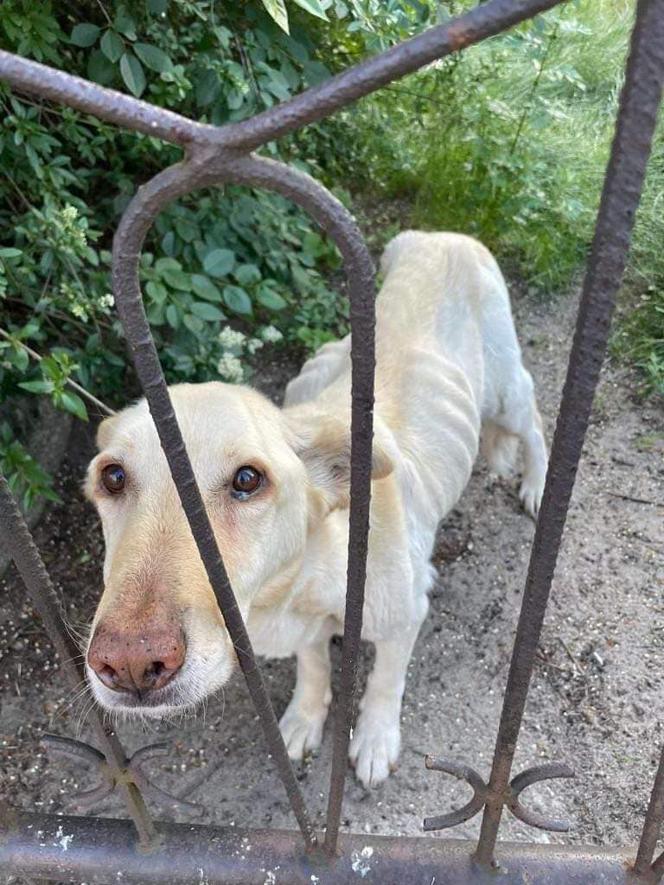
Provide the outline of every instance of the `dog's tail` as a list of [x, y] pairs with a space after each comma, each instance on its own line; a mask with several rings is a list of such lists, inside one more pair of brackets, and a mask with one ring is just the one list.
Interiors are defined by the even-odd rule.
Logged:
[[502, 477], [508, 478], [513, 475], [516, 467], [516, 460], [518, 448], [518, 438], [492, 421], [485, 421], [482, 427], [481, 452], [486, 459], [492, 472]]

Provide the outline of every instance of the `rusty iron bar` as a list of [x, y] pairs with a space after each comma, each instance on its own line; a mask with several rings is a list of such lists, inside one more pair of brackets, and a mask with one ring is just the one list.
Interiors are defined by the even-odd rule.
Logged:
[[59, 102], [117, 125], [185, 147], [197, 144], [215, 144], [222, 148], [240, 148], [247, 151], [325, 117], [394, 80], [413, 72], [427, 64], [505, 30], [559, 4], [565, 0], [489, 0], [465, 14], [410, 39], [331, 78], [326, 82], [247, 120], [219, 127], [197, 123], [172, 112], [27, 59], [0, 50], [0, 77], [15, 88]]
[[[664, 746], [660, 754], [659, 763], [654, 782], [634, 866], [634, 872], [639, 875], [644, 875], [650, 868], [664, 818]], [[653, 866], [654, 868], [660, 859], [658, 859]]]
[[664, 77], [664, 0], [639, 0], [610, 159], [607, 169], [582, 295], [559, 415], [557, 421], [542, 504], [536, 530], [497, 737], [488, 794], [476, 856], [479, 862], [487, 866], [493, 864], [496, 840], [531, 677], [561, 539], [596, 388], [606, 348], [616, 296], [626, 263], [635, 215], [639, 203], [659, 107]]
[[92, 884], [120, 881], [126, 885], [267, 885], [348, 885], [355, 882], [364, 885], [442, 885], [446, 883], [484, 885], [571, 885], [635, 885], [629, 865], [634, 857], [625, 851], [572, 846], [501, 843], [501, 868], [489, 871], [474, 862], [472, 841], [341, 834], [339, 856], [304, 851], [299, 833], [275, 830], [248, 830], [191, 825], [185, 827], [159, 821], [157, 825], [162, 838], [159, 849], [147, 855], [131, 843], [131, 824], [120, 820], [21, 813], [15, 812], [0, 841], [0, 868], [10, 874], [39, 876]]
[[523, 806], [520, 800], [520, 795], [523, 790], [535, 783], [545, 780], [559, 778], [574, 778], [574, 773], [569, 766], [559, 763], [552, 763], [543, 765], [532, 767], [518, 774], [511, 780], [507, 797], [505, 803], [515, 817], [530, 826], [547, 831], [566, 832], [570, 830], [571, 826], [570, 822], [565, 819], [550, 818]]
[[274, 161], [252, 156], [212, 152], [208, 148], [191, 151], [188, 161], [165, 170], [140, 189], [123, 215], [113, 245], [113, 287], [118, 310], [133, 360], [197, 546], [221, 610], [272, 754], [304, 837], [310, 845], [316, 844], [316, 837], [249, 640], [246, 628], [212, 531], [170, 399], [143, 306], [138, 273], [139, 258], [144, 238], [156, 215], [173, 199], [196, 188], [229, 182], [273, 189], [304, 207], [336, 243], [345, 261], [350, 296], [352, 336], [351, 487], [347, 611], [345, 636], [347, 649], [342, 670], [342, 709], [336, 731], [331, 793], [333, 800], [332, 833], [338, 828], [346, 760], [364, 590], [369, 511], [374, 356], [373, 263], [355, 222], [340, 202], [309, 176]]
[[[60, 665], [73, 690], [77, 690], [85, 676], [79, 649], [73, 641], [62, 616], [62, 606], [32, 536], [12, 495], [5, 477], [0, 474], [0, 546], [6, 546], [18, 570], [60, 659]], [[127, 781], [120, 786], [123, 798], [142, 845], [146, 849], [156, 844], [157, 836], [150, 813], [136, 784]], [[97, 739], [104, 750], [104, 756], [112, 776], [120, 783], [127, 764], [126, 754], [115, 732], [105, 726], [96, 705], [90, 713]], [[91, 755], [99, 752], [90, 747], [85, 747]]]
[[139, 749], [129, 758], [121, 772], [114, 772], [109, 766], [103, 754], [89, 745], [78, 740], [57, 735], [45, 734], [41, 740], [50, 753], [77, 761], [82, 760], [92, 766], [101, 779], [98, 785], [85, 791], [69, 794], [76, 810], [89, 810], [113, 793], [118, 785], [132, 783], [138, 787], [142, 793], [167, 808], [200, 815], [203, 811], [202, 806], [179, 798], [158, 787], [143, 770], [143, 764], [151, 759], [169, 755], [169, 745], [163, 742], [145, 746]]
[[428, 770], [438, 771], [450, 774], [458, 780], [465, 781], [473, 791], [471, 799], [459, 809], [445, 814], [423, 819], [423, 828], [426, 832], [446, 829], [460, 824], [474, 817], [484, 806], [486, 798], [487, 785], [477, 771], [465, 765], [456, 763], [454, 761], [428, 755], [425, 759], [425, 765]]
[[[553, 778], [569, 778], [575, 775], [568, 766], [558, 763], [552, 763], [527, 769], [515, 776], [507, 787], [503, 800], [515, 817], [528, 825], [544, 830], [559, 832], [567, 832], [571, 826], [569, 821], [546, 817], [522, 805], [520, 795], [523, 790], [537, 782]], [[488, 786], [475, 770], [466, 765], [438, 757], [426, 756], [425, 765], [428, 770], [440, 771], [451, 775], [467, 783], [473, 791], [473, 797], [460, 809], [445, 814], [423, 819], [423, 831], [436, 831], [452, 827], [471, 819], [485, 806], [488, 795]]]

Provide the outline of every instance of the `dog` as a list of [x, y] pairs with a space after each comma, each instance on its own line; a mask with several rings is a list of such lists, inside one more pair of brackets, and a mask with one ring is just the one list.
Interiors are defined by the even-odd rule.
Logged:
[[[400, 714], [408, 661], [425, 615], [435, 572], [430, 559], [439, 522], [458, 501], [468, 481], [480, 447], [494, 472], [505, 475], [513, 469], [519, 440], [525, 452], [520, 494], [525, 510], [535, 518], [541, 500], [547, 466], [547, 452], [531, 376], [523, 366], [504, 279], [491, 253], [475, 239], [459, 234], [406, 231], [389, 242], [380, 264], [384, 279], [377, 302], [377, 358], [369, 547], [362, 637], [375, 643], [376, 654], [350, 744], [350, 760], [365, 787], [381, 783], [396, 765], [400, 746]], [[297, 656], [296, 686], [279, 726], [294, 761], [320, 746], [331, 696], [329, 642], [344, 629], [350, 462], [350, 338], [324, 345], [288, 386], [283, 410], [249, 387], [214, 382], [172, 386], [170, 395], [225, 565], [256, 653], [270, 657]], [[184, 515], [145, 400], [102, 422], [97, 433], [100, 452], [89, 465], [85, 491], [101, 517], [105, 541], [104, 590], [92, 623], [86, 654], [87, 675], [98, 703], [115, 713], [163, 717], [194, 707], [226, 682], [234, 669], [235, 653]]]

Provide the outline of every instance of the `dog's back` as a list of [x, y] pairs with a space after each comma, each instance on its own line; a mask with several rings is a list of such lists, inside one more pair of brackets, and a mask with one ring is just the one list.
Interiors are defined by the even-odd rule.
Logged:
[[[376, 304], [376, 422], [379, 433], [389, 432], [400, 455], [398, 477], [408, 529], [411, 560], [418, 571], [427, 563], [438, 523], [458, 500], [469, 479], [478, 452], [481, 429], [486, 437], [485, 452], [493, 468], [512, 469], [518, 436], [526, 443], [526, 466], [521, 497], [531, 514], [537, 510], [546, 468], [546, 454], [529, 373], [523, 368], [505, 281], [494, 258], [481, 243], [463, 234], [405, 231], [388, 243], [380, 263], [384, 280]], [[286, 407], [307, 401], [319, 403], [321, 408], [350, 413], [350, 336], [325, 346], [305, 365], [300, 375], [287, 386]]]

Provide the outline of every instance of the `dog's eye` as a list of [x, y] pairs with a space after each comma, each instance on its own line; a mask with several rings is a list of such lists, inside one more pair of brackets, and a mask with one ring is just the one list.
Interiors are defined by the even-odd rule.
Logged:
[[101, 475], [102, 482], [107, 491], [113, 494], [117, 494], [123, 491], [125, 486], [126, 478], [125, 472], [122, 466], [118, 464], [110, 464], [103, 468]]
[[235, 475], [232, 484], [234, 492], [234, 497], [241, 499], [251, 494], [257, 490], [261, 484], [263, 478], [260, 472], [250, 466], [245, 465], [238, 470]]

